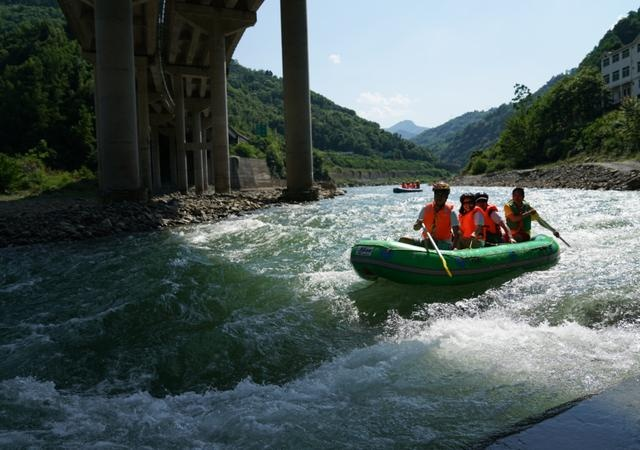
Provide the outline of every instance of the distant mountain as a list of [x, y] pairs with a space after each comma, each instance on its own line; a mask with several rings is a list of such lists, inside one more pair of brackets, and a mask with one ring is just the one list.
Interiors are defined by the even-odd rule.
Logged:
[[424, 131], [429, 129], [428, 127], [424, 127], [416, 125], [413, 121], [409, 120], [404, 120], [384, 130], [388, 131], [388, 132], [397, 134], [406, 139], [410, 139], [416, 136]]
[[[410, 139], [417, 144], [428, 148], [451, 170], [460, 170], [467, 164], [472, 153], [483, 150], [495, 144], [503, 130], [507, 121], [512, 115], [514, 110], [512, 104], [504, 104], [485, 111], [477, 111], [469, 112], [448, 121], [437, 127], [431, 128]], [[565, 74], [554, 76], [546, 84], [533, 94], [533, 98], [540, 96], [566, 75], [574, 73], [575, 68]]]
[[439, 147], [453, 138], [453, 136], [461, 131], [467, 126], [480, 120], [486, 115], [486, 111], [474, 111], [465, 113], [448, 121], [443, 124], [425, 131], [416, 136], [412, 141], [420, 145], [423, 145], [432, 148]]
[[507, 120], [513, 112], [512, 104], [504, 104], [486, 111], [473, 111], [453, 119], [440, 126], [426, 131], [415, 137], [412, 141], [430, 148], [436, 156], [444, 162], [450, 170], [460, 170], [466, 165], [472, 153], [488, 147], [496, 142], [502, 131]]

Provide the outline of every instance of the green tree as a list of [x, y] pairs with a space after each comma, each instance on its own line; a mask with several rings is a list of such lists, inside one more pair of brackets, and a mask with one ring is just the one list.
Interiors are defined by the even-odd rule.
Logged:
[[[82, 59], [78, 43], [69, 40], [63, 29], [61, 21], [28, 19], [16, 26], [9, 26], [0, 33], [0, 103], [3, 107], [0, 111], [0, 151], [9, 155], [23, 154], [37, 145], [42, 138], [46, 137], [47, 145], [54, 151], [46, 163], [61, 169], [76, 169], [91, 162], [88, 157], [95, 152], [93, 101], [93, 89], [90, 66]], [[4, 7], [0, 20], [0, 26], [11, 22], [11, 11], [23, 12], [19, 7]]]
[[640, 100], [637, 98], [628, 97], [623, 100], [621, 108], [623, 119], [621, 133], [623, 137], [624, 147], [624, 151], [629, 152], [636, 153], [640, 151]]
[[532, 95], [530, 89], [525, 85], [516, 83], [514, 86], [514, 96], [512, 102], [516, 109], [527, 109], [530, 105], [532, 101]]

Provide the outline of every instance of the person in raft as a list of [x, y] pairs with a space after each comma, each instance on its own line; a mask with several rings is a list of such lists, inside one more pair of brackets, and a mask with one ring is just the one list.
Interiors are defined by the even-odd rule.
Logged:
[[477, 192], [475, 195], [475, 205], [482, 210], [484, 217], [484, 236], [486, 244], [500, 244], [504, 242], [514, 243], [516, 242], [513, 238], [511, 232], [498, 212], [498, 209], [496, 205], [488, 203], [489, 195], [484, 192]]
[[422, 229], [422, 239], [417, 239], [410, 237], [403, 237], [398, 241], [414, 245], [421, 246], [433, 247], [427, 234], [428, 231], [439, 249], [446, 250], [452, 250], [456, 245], [458, 240], [459, 230], [459, 224], [454, 205], [447, 201], [450, 191], [450, 186], [445, 182], [441, 181], [433, 184], [432, 187], [434, 198], [432, 202], [426, 204], [420, 211], [417, 219], [413, 226], [414, 230], [418, 231]]
[[511, 231], [514, 239], [518, 242], [530, 241], [531, 224], [532, 220], [536, 220], [542, 226], [552, 232], [555, 237], [559, 238], [560, 234], [551, 226], [538, 215], [537, 211], [528, 204], [524, 199], [525, 196], [524, 189], [520, 187], [515, 187], [512, 192], [512, 199], [504, 205], [504, 210], [507, 221], [507, 225]]
[[461, 204], [458, 216], [461, 234], [457, 248], [461, 249], [472, 248], [477, 248], [484, 247], [484, 213], [480, 207], [475, 206], [475, 194], [471, 193], [463, 193], [460, 197]]

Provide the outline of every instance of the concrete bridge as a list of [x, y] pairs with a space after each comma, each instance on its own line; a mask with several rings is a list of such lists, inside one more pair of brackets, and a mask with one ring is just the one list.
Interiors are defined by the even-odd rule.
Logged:
[[[143, 199], [168, 184], [185, 193], [192, 185], [199, 194], [212, 189], [222, 194], [231, 190], [227, 103], [227, 66], [246, 28], [255, 25], [262, 0], [58, 0], [59, 4], [86, 57], [94, 65], [99, 177], [100, 192], [108, 199]], [[313, 186], [308, 61], [306, 0], [280, 0], [283, 65], [287, 178], [287, 196], [293, 199], [309, 199], [318, 195]]]

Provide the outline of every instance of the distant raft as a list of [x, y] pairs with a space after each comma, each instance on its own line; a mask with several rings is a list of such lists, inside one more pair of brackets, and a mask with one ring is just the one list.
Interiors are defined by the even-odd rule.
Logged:
[[394, 187], [393, 190], [394, 193], [405, 193], [418, 192], [422, 192], [422, 189], [420, 188], [408, 188], [398, 187]]
[[350, 260], [355, 270], [362, 278], [369, 280], [384, 278], [395, 282], [409, 284], [456, 285], [481, 281], [520, 270], [529, 270], [554, 264], [559, 259], [559, 245], [553, 238], [545, 235], [538, 235], [528, 242], [513, 244], [505, 244], [475, 249], [455, 250], [440, 250], [452, 274], [450, 278], [445, 270], [442, 261], [435, 250], [430, 250], [412, 245], [393, 241], [373, 240], [360, 240], [352, 247]]

